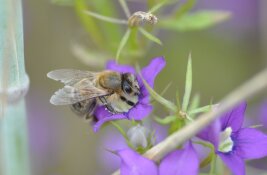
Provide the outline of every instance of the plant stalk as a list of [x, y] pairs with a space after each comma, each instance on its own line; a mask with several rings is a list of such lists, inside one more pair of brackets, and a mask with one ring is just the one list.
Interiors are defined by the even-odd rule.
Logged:
[[23, 32], [22, 17], [22, 4], [21, 0], [0, 0], [0, 74], [0, 111], [1, 109], [0, 118], [0, 156], [1, 154], [0, 163], [1, 165], [0, 170], [0, 174], [9, 175], [30, 175], [28, 147], [27, 126], [27, 121], [24, 100], [24, 96], [27, 92], [29, 84], [29, 79], [25, 71], [24, 58]]

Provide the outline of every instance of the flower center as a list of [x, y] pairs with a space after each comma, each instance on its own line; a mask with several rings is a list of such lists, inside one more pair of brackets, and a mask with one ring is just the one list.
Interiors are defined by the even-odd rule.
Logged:
[[231, 138], [232, 129], [231, 127], [227, 127], [225, 130], [220, 133], [219, 147], [219, 151], [224, 153], [232, 151], [234, 143], [232, 139]]

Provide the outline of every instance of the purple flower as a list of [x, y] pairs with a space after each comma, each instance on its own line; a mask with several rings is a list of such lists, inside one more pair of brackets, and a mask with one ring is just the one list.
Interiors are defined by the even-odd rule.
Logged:
[[118, 155], [120, 156], [121, 160], [121, 165], [120, 169], [121, 175], [177, 175], [196, 175], [198, 174], [199, 162], [197, 155], [191, 143], [191, 141], [184, 149], [171, 152], [171, 153], [164, 157], [159, 166], [156, 165], [153, 161], [143, 157], [134, 151], [130, 149], [124, 149], [120, 151], [118, 151]]
[[226, 165], [232, 172], [235, 175], [245, 175], [245, 160], [250, 159], [254, 159], [261, 158], [267, 155], [267, 136], [261, 132], [255, 129], [251, 128], [241, 128], [243, 123], [245, 110], [246, 110], [246, 103], [244, 102], [234, 108], [230, 111], [221, 116], [220, 120], [217, 120], [210, 125], [202, 131], [200, 133], [198, 136], [204, 140], [211, 142], [214, 146], [216, 150], [216, 154], [220, 156], [220, 157]]
[[[94, 132], [98, 131], [102, 124], [106, 123], [105, 122], [113, 120], [128, 119], [140, 120], [147, 116], [151, 113], [152, 109], [152, 107], [150, 103], [150, 96], [148, 91], [142, 81], [141, 77], [138, 75], [133, 67], [126, 65], [120, 65], [118, 64], [114, 61], [109, 61], [106, 66], [107, 69], [123, 73], [129, 73], [136, 74], [140, 89], [141, 94], [140, 94], [138, 103], [126, 113], [112, 114], [110, 112], [106, 111], [104, 107], [102, 106], [98, 107], [95, 111], [95, 114], [97, 121], [94, 125]], [[153, 89], [154, 84], [154, 80], [159, 72], [163, 69], [165, 65], [165, 61], [163, 57], [157, 57], [159, 58], [154, 58], [147, 67], [145, 67], [141, 70], [141, 74], [142, 76]]]

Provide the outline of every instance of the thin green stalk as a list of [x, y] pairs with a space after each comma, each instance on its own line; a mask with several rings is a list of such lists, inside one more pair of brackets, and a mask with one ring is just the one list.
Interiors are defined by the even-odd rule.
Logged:
[[23, 32], [22, 19], [22, 12], [21, 1], [15, 0], [0, 0], [0, 74], [0, 107], [2, 108], [0, 122], [0, 137], [1, 141], [0, 145], [1, 165], [0, 174], [9, 175], [30, 175], [28, 147], [27, 126], [26, 112], [23, 98], [27, 91], [29, 84], [29, 80], [25, 71], [24, 60]]
[[122, 8], [125, 13], [125, 14], [128, 19], [131, 15], [130, 11], [125, 0], [119, 0], [119, 2]]
[[216, 154], [213, 154], [211, 163], [210, 168], [210, 170], [209, 175], [216, 175], [216, 158], [217, 158]]
[[84, 13], [98, 19], [103, 21], [112, 23], [117, 24], [126, 24], [127, 26], [128, 22], [125, 20], [113, 18], [106, 16], [101, 15], [97, 13], [89, 11], [89, 10], [85, 11]]

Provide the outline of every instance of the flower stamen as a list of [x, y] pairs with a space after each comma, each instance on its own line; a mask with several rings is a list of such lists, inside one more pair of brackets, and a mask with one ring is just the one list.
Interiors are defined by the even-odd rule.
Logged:
[[219, 151], [221, 152], [225, 152], [224, 153], [232, 151], [234, 143], [232, 139], [231, 140], [232, 129], [231, 127], [227, 127], [225, 130], [220, 133], [219, 147]]

